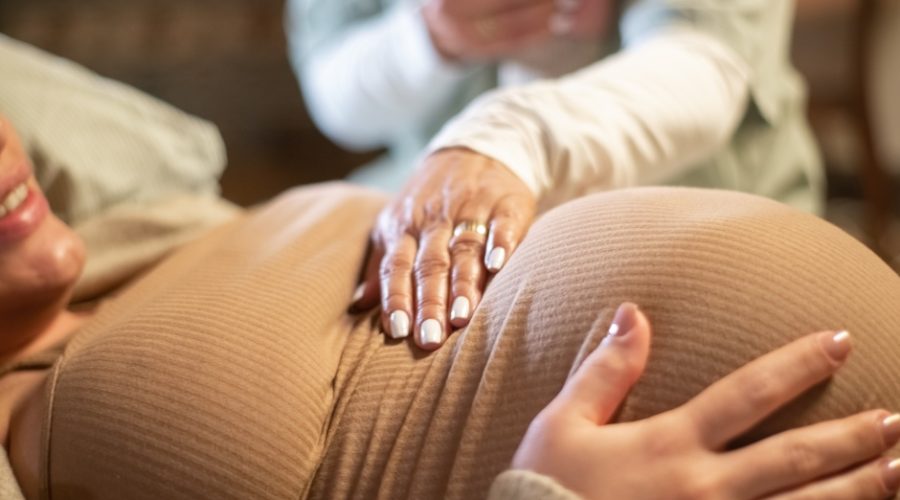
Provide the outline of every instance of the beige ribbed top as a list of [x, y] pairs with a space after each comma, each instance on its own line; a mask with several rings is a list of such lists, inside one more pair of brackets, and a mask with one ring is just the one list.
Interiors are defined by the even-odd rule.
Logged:
[[900, 278], [861, 245], [823, 221], [760, 198], [727, 192], [661, 188], [623, 191], [581, 199], [544, 214], [490, 286], [468, 329], [453, 335], [444, 348], [430, 355], [378, 334], [375, 312], [353, 317], [346, 313], [362, 261], [369, 229], [383, 200], [379, 195], [332, 184], [294, 192], [184, 248], [103, 309], [72, 342], [54, 369], [44, 455], [44, 499], [114, 499], [479, 498], [507, 465], [529, 421], [560, 388], [568, 373], [600, 341], [619, 302], [636, 301], [656, 325], [653, 349], [647, 373], [622, 407], [621, 419], [635, 419], [678, 405], [725, 373], [795, 337], [818, 329], [848, 327], [854, 334], [856, 353], [838, 376], [765, 424], [757, 435], [874, 406], [900, 409], [900, 383], [895, 373], [900, 327]]

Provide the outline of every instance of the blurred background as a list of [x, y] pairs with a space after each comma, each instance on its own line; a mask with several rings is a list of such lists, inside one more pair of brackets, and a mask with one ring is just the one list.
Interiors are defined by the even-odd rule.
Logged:
[[[0, 0], [0, 32], [78, 62], [105, 76], [123, 81], [219, 125], [228, 149], [229, 166], [222, 181], [224, 196], [242, 205], [257, 203], [290, 186], [339, 178], [376, 155], [355, 155], [339, 149], [318, 133], [306, 113], [296, 81], [289, 66], [282, 18], [283, 0]], [[798, 0], [793, 55], [795, 64], [807, 78], [810, 88], [810, 117], [826, 161], [829, 175], [829, 218], [869, 244], [900, 271], [900, 0]]]

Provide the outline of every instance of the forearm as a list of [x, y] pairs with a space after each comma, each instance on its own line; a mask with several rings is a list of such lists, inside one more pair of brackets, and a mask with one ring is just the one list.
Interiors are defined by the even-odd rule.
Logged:
[[361, 149], [383, 146], [398, 131], [415, 127], [421, 120], [443, 104], [465, 74], [465, 69], [445, 62], [433, 47], [417, 4], [405, 1], [381, 16], [359, 22], [328, 36], [320, 43], [310, 46], [301, 29], [291, 29], [292, 61], [299, 75], [309, 108], [317, 124], [330, 138], [347, 147]]
[[432, 143], [431, 150], [456, 146], [469, 148], [498, 160], [519, 175], [543, 201], [571, 198], [588, 191], [662, 182], [677, 175], [696, 161], [711, 154], [731, 136], [746, 108], [750, 72], [741, 58], [714, 38], [685, 29], [663, 32], [619, 54], [562, 79], [499, 91], [483, 97], [447, 126]]

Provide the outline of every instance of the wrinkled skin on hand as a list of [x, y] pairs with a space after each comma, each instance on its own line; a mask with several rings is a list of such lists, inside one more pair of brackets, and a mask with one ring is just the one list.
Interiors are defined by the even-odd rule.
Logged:
[[[452, 329], [465, 326], [480, 300], [490, 273], [499, 271], [515, 250], [534, 219], [536, 208], [535, 196], [517, 176], [497, 161], [466, 149], [452, 148], [433, 153], [416, 172], [402, 191], [381, 213], [372, 234], [373, 249], [355, 307], [359, 309], [375, 306], [380, 297], [382, 326], [393, 338], [404, 338], [412, 332], [418, 346], [427, 349], [437, 349]], [[475, 230], [455, 230], [463, 222], [483, 223], [484, 235]]]

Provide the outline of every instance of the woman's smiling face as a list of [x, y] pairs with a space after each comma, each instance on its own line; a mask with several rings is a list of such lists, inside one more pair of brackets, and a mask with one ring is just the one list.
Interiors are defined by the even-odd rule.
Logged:
[[81, 272], [84, 261], [84, 245], [78, 236], [67, 226], [50, 212], [48, 204], [33, 174], [31, 162], [10, 122], [0, 115], [0, 358], [16, 350], [42, 331], [66, 305], [73, 287]]

